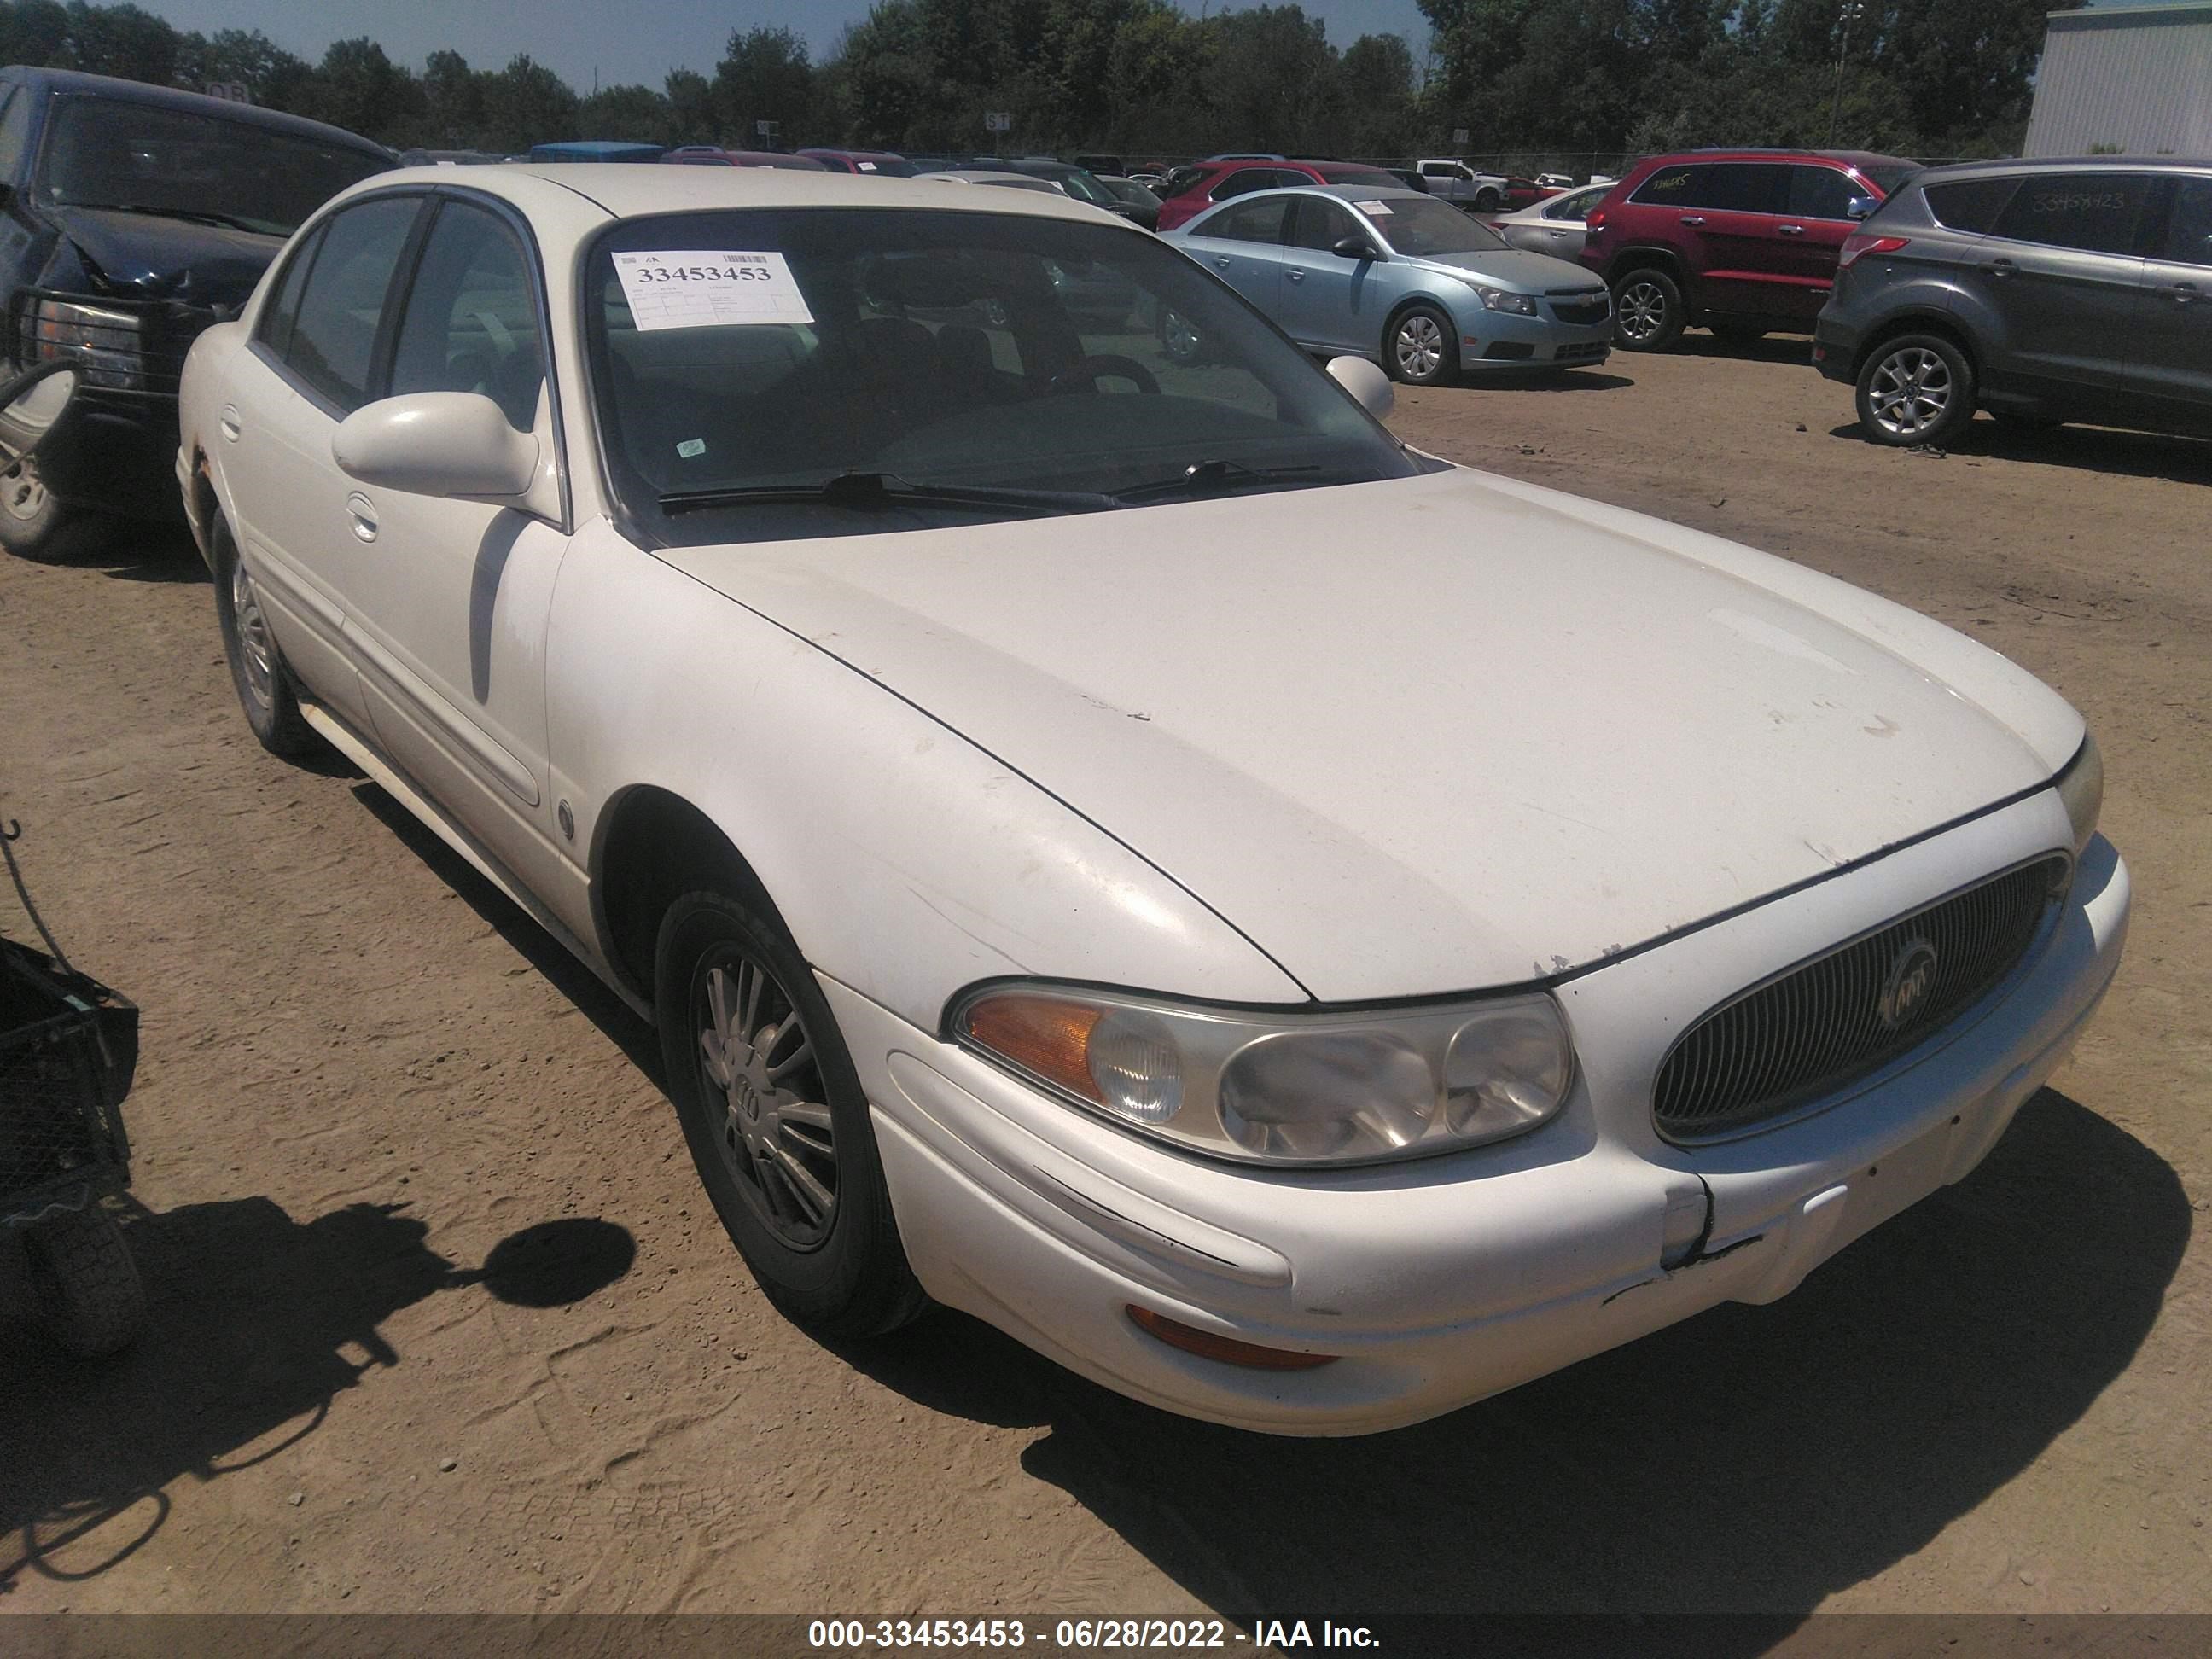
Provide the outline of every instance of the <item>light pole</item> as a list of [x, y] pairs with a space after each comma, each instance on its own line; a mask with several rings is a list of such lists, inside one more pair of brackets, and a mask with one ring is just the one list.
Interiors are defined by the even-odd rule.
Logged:
[[1838, 20], [1841, 30], [1835, 86], [1832, 101], [1831, 125], [1827, 141], [1830, 147], [1834, 146], [1840, 115], [1840, 98], [1843, 87], [1851, 26], [1865, 15], [1865, 5], [1859, 0], [1846, 0], [1840, 9]]

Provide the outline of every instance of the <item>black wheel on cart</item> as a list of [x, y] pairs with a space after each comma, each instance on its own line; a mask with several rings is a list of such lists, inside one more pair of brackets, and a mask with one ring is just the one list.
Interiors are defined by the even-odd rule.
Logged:
[[135, 1338], [144, 1321], [146, 1308], [143, 1283], [126, 1239], [114, 1218], [94, 1203], [78, 1212], [41, 1222], [26, 1231], [23, 1240], [33, 1297], [40, 1322], [58, 1346], [77, 1358], [98, 1358], [119, 1352]]

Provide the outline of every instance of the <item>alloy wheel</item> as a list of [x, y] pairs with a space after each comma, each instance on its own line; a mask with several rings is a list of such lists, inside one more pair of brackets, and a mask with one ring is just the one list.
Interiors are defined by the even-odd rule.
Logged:
[[275, 706], [275, 647], [256, 589], [241, 561], [234, 557], [231, 562], [230, 597], [240, 661], [247, 690], [257, 707], [265, 711]]
[[1922, 346], [1909, 346], [1891, 353], [1877, 365], [1868, 384], [1869, 404], [1875, 423], [1885, 432], [1898, 437], [1916, 437], [1939, 423], [1950, 406], [1954, 388], [1949, 367], [1939, 353]]
[[725, 945], [703, 961], [693, 1003], [700, 1066], [708, 1098], [723, 1104], [716, 1139], [726, 1164], [747, 1203], [781, 1243], [795, 1250], [811, 1251], [827, 1240], [837, 1212], [839, 1170], [833, 1119], [813, 1041], [787, 990], [763, 965], [735, 945]]
[[1397, 365], [1407, 380], [1417, 381], [1427, 380], [1437, 374], [1443, 359], [1444, 345], [1443, 332], [1434, 319], [1425, 313], [1415, 312], [1401, 321], [1394, 337], [1393, 348]]
[[1656, 283], [1645, 279], [1627, 283], [1618, 294], [1616, 328], [1626, 340], [1640, 343], [1656, 338], [1668, 325], [1668, 295]]

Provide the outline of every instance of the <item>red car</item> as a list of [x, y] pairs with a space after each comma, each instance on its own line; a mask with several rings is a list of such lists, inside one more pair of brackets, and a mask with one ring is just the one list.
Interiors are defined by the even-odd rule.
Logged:
[[1589, 216], [1581, 262], [1604, 276], [1614, 295], [1615, 340], [1628, 350], [1662, 350], [1690, 325], [1702, 325], [1724, 338], [1749, 340], [1771, 331], [1808, 332], [1828, 297], [1844, 241], [1919, 165], [1904, 158], [1847, 151], [1705, 150], [1663, 156], [1638, 163]]
[[1162, 200], [1158, 228], [1163, 232], [1173, 229], [1222, 199], [1261, 190], [1322, 184], [1376, 185], [1399, 189], [1401, 180], [1381, 168], [1360, 164], [1316, 161], [1227, 161], [1199, 162], [1173, 170], [1158, 190]]
[[855, 173], [896, 177], [916, 177], [919, 169], [903, 157], [887, 152], [847, 150], [822, 148], [806, 148], [795, 152], [799, 155], [819, 161], [829, 170]]
[[687, 146], [669, 151], [659, 159], [668, 164], [754, 167], [807, 171], [829, 170], [823, 163], [802, 155], [784, 153], [725, 149], [711, 146]]

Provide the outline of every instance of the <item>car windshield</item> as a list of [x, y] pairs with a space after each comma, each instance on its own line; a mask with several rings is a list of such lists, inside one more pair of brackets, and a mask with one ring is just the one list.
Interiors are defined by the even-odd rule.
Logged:
[[[592, 247], [583, 289], [604, 452], [618, 494], [635, 527], [666, 545], [844, 534], [1048, 510], [1103, 509], [1173, 496], [1382, 479], [1422, 471], [1356, 403], [1273, 327], [1181, 252], [1139, 231], [1044, 216], [917, 208], [755, 210], [656, 216], [619, 224]], [[767, 273], [747, 280], [705, 274], [745, 268]], [[920, 499], [927, 491], [1003, 501]]]
[[1056, 170], [1041, 174], [1060, 185], [1071, 197], [1091, 204], [1111, 207], [1116, 198], [1086, 171], [1071, 168]]
[[892, 155], [855, 158], [854, 164], [856, 170], [862, 173], [874, 173], [884, 176], [908, 178], [918, 176], [918, 169], [911, 163], [902, 158]]
[[46, 200], [58, 205], [106, 208], [203, 221], [274, 235], [288, 235], [336, 192], [392, 165], [374, 153], [249, 123], [100, 95], [78, 94], [59, 99], [40, 186]]
[[1494, 252], [1508, 247], [1504, 239], [1461, 210], [1437, 198], [1427, 197], [1394, 197], [1386, 201], [1355, 201], [1352, 204], [1370, 218], [1396, 253], [1418, 258], [1439, 258], [1458, 254]]

